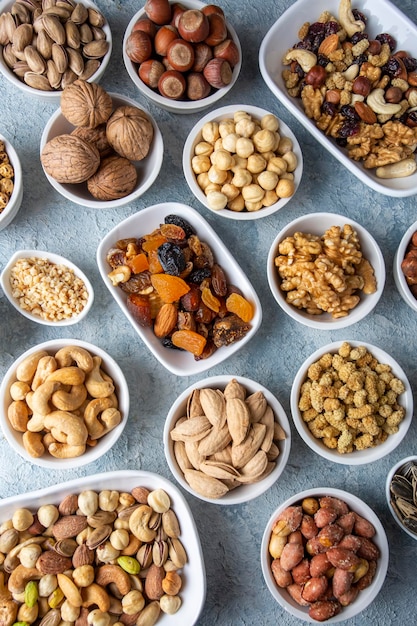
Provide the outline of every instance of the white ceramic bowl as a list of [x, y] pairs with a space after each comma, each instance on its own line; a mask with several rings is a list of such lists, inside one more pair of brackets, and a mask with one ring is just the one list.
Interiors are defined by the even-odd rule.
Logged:
[[402, 521], [398, 516], [396, 511], [393, 505], [393, 497], [391, 493], [391, 484], [393, 479], [396, 474], [403, 474], [407, 464], [412, 463], [417, 467], [417, 456], [413, 455], [402, 459], [395, 464], [390, 470], [387, 476], [386, 485], [386, 497], [388, 506], [391, 513], [398, 526], [411, 537], [415, 540], [417, 540], [417, 533], [413, 532], [406, 527]]
[[[164, 428], [164, 449], [167, 462], [173, 475], [182, 488], [194, 496], [206, 502], [224, 505], [234, 505], [249, 501], [266, 492], [278, 480], [285, 468], [289, 456], [291, 445], [291, 430], [287, 416], [280, 402], [269, 390], [262, 385], [250, 379], [240, 376], [222, 375], [203, 379], [184, 390], [172, 405], [167, 416]], [[243, 484], [230, 491], [220, 498], [216, 499], [206, 497], [193, 490], [185, 479], [174, 455], [174, 443], [171, 437], [170, 433], [178, 419], [186, 414], [187, 399], [194, 389], [209, 388], [223, 390], [232, 379], [236, 380], [246, 388], [248, 395], [261, 390], [274, 412], [276, 419], [285, 432], [286, 438], [279, 442], [280, 453], [277, 459], [275, 468], [269, 475], [262, 480], [251, 484]]]
[[283, 208], [294, 196], [299, 186], [301, 180], [303, 168], [303, 159], [301, 149], [297, 139], [289, 127], [281, 120], [279, 120], [279, 132], [282, 137], [286, 137], [292, 140], [293, 146], [293, 151], [296, 155], [298, 164], [294, 172], [295, 191], [291, 197], [281, 199], [269, 207], [264, 207], [257, 211], [234, 211], [227, 208], [219, 210], [213, 210], [209, 205], [205, 194], [198, 184], [196, 177], [191, 166], [191, 162], [195, 152], [195, 147], [202, 139], [202, 128], [208, 122], [219, 122], [227, 118], [233, 118], [233, 114], [237, 111], [244, 111], [251, 115], [254, 119], [260, 120], [263, 116], [271, 112], [259, 107], [242, 104], [237, 104], [219, 108], [205, 115], [193, 128], [190, 132], [184, 145], [183, 156], [183, 171], [187, 182], [191, 190], [199, 202], [215, 213], [224, 217], [237, 220], [249, 220], [256, 219], [268, 216]]
[[[299, 217], [285, 226], [274, 239], [268, 255], [267, 266], [267, 273], [269, 286], [275, 299], [285, 313], [298, 322], [311, 328], [322, 330], [335, 330], [347, 327], [361, 320], [374, 309], [382, 295], [385, 283], [386, 274], [384, 259], [378, 244], [370, 233], [358, 223], [345, 216], [331, 213], [314, 213]], [[305, 310], [297, 308], [286, 300], [286, 293], [280, 288], [281, 280], [274, 261], [278, 253], [279, 243], [298, 232], [320, 236], [333, 225], [342, 227], [346, 224], [351, 225], [358, 235], [363, 255], [373, 267], [377, 283], [377, 289], [375, 293], [367, 295], [360, 293], [360, 302], [346, 316], [334, 319], [330, 313], [323, 313], [319, 315], [308, 314]]]
[[267, 523], [263, 536], [261, 546], [261, 565], [264, 578], [270, 592], [277, 603], [286, 611], [294, 617], [309, 623], [318, 623], [308, 616], [308, 607], [302, 607], [293, 600], [286, 589], [278, 587], [272, 574], [270, 566], [272, 559], [269, 554], [268, 546], [273, 526], [279, 514], [288, 507], [302, 502], [303, 498], [330, 496], [340, 499], [346, 503], [351, 510], [357, 513], [372, 523], [376, 530], [376, 533], [372, 540], [380, 550], [380, 556], [378, 560], [376, 573], [370, 585], [359, 593], [358, 597], [348, 607], [343, 607], [339, 614], [325, 621], [325, 623], [338, 623], [356, 616], [373, 602], [382, 588], [387, 572], [389, 560], [389, 546], [384, 528], [375, 512], [362, 500], [356, 496], [343, 490], [327, 487], [321, 487], [306, 490], [294, 495], [278, 506]]
[[14, 171], [14, 186], [12, 194], [6, 206], [0, 214], [0, 231], [7, 227], [10, 224], [17, 214], [21, 206], [23, 195], [23, 175], [20, 160], [14, 147], [7, 138], [0, 134], [0, 141], [4, 142], [6, 152]]
[[[63, 470], [82, 466], [97, 460], [110, 450], [120, 437], [126, 425], [129, 412], [129, 392], [125, 376], [116, 361], [105, 350], [87, 342], [72, 338], [65, 339], [53, 339], [32, 347], [17, 358], [4, 375], [0, 389], [0, 424], [6, 439], [15, 452], [31, 464], [54, 470]], [[98, 440], [98, 444], [92, 447], [88, 446], [85, 453], [81, 456], [75, 458], [61, 459], [55, 458], [46, 451], [43, 456], [36, 458], [29, 455], [22, 443], [22, 433], [13, 429], [7, 415], [8, 407], [12, 400], [10, 393], [10, 387], [16, 380], [16, 369], [25, 358], [41, 350], [45, 350], [48, 354], [53, 355], [64, 346], [79, 346], [89, 351], [93, 356], [97, 355], [102, 358], [103, 369], [113, 380], [119, 403], [119, 407], [122, 417], [121, 423]]]
[[[192, 208], [183, 204], [171, 202], [167, 202], [148, 207], [122, 221], [104, 236], [97, 250], [97, 261], [100, 273], [106, 285], [119, 306], [141, 339], [159, 362], [171, 372], [178, 376], [187, 376], [199, 374], [219, 364], [229, 357], [233, 355], [251, 340], [259, 328], [262, 318], [262, 310], [260, 301], [253, 287], [245, 274], [211, 226]], [[249, 332], [239, 341], [217, 349], [210, 357], [196, 361], [191, 353], [184, 351], [174, 350], [164, 347], [151, 328], [145, 328], [137, 324], [127, 309], [126, 302], [126, 294], [119, 288], [113, 286], [109, 277], [110, 268], [106, 259], [108, 250], [120, 239], [131, 237], [139, 237], [152, 232], [161, 225], [168, 214], [176, 214], [188, 221], [194, 228], [199, 238], [210, 246], [216, 260], [225, 269], [230, 282], [240, 288], [244, 296], [253, 303], [255, 312]]]
[[98, 492], [105, 490], [129, 492], [136, 487], [144, 487], [150, 490], [163, 489], [169, 496], [172, 508], [178, 518], [181, 530], [180, 539], [186, 551], [188, 560], [181, 572], [183, 583], [180, 593], [182, 603], [174, 618], [170, 615], [161, 612], [157, 623], [163, 626], [170, 626], [174, 622], [190, 626], [196, 624], [204, 605], [206, 594], [206, 577], [204, 560], [198, 531], [190, 508], [180, 490], [171, 482], [163, 477], [151, 472], [141, 471], [118, 470], [118, 471], [101, 473], [82, 477], [27, 493], [2, 499], [0, 503], [0, 521], [4, 522], [12, 517], [14, 512], [19, 508], [27, 508], [34, 512], [42, 505], [53, 504], [58, 505], [66, 496], [84, 491], [91, 490]]
[[[155, 104], [164, 109], [173, 113], [184, 114], [195, 113], [213, 105], [230, 92], [237, 80], [239, 75], [242, 63], [242, 53], [238, 35], [226, 16], [226, 20], [228, 31], [239, 51], [240, 60], [234, 67], [230, 84], [225, 87], [215, 90], [208, 96], [200, 100], [193, 101], [185, 100], [174, 100], [163, 96], [158, 92], [147, 86], [138, 76], [138, 64], [132, 62], [126, 53], [126, 42], [137, 20], [147, 16], [143, 7], [132, 17], [126, 29], [123, 41], [123, 58], [126, 69], [132, 81], [140, 92]], [[180, 4], [187, 9], [202, 9], [207, 4], [196, 0], [186, 0]], [[176, 0], [170, 0], [170, 4], [174, 4]]]
[[347, 339], [346, 341], [353, 347], [364, 346], [380, 363], [389, 365], [394, 375], [403, 382], [406, 391], [398, 396], [398, 402], [405, 410], [405, 415], [399, 426], [398, 433], [390, 434], [384, 442], [374, 447], [363, 450], [356, 450], [350, 453], [340, 453], [336, 450], [326, 447], [321, 440], [313, 436], [307, 425], [302, 418], [298, 405], [302, 385], [306, 379], [308, 368], [326, 353], [336, 354], [344, 341], [337, 341], [323, 346], [311, 354], [300, 367], [293, 381], [290, 399], [292, 417], [296, 428], [300, 436], [309, 447], [317, 454], [335, 463], [347, 465], [360, 465], [373, 462], [382, 458], [393, 451], [405, 437], [410, 426], [413, 414], [413, 397], [410, 384], [404, 371], [394, 358], [377, 346], [364, 342]]
[[411, 291], [401, 267], [402, 261], [403, 261], [408, 247], [411, 241], [412, 236], [417, 230], [417, 221], [410, 225], [410, 226], [404, 234], [395, 253], [393, 267], [394, 280], [397, 288], [401, 296], [407, 305], [415, 312], [417, 312], [417, 300]]
[[[54, 253], [37, 250], [19, 250], [12, 255], [2, 272], [0, 278], [0, 283], [4, 293], [10, 302], [18, 312], [28, 319], [39, 324], [57, 327], [68, 326], [77, 323], [86, 317], [94, 301], [94, 291], [91, 283], [85, 274], [76, 265], [66, 258]], [[69, 318], [57, 321], [46, 320], [20, 307], [18, 300], [13, 295], [10, 283], [10, 277], [14, 266], [19, 259], [26, 259], [31, 258], [46, 259], [50, 262], [57, 265], [64, 265], [73, 271], [76, 277], [82, 280], [88, 293], [88, 299], [86, 304], [80, 313]]]
[[[0, 71], [6, 79], [25, 95], [35, 97], [39, 100], [59, 105], [62, 90], [57, 90], [45, 91], [31, 87], [15, 75], [5, 62], [2, 53], [2, 46], [0, 46]], [[87, 80], [90, 82], [99, 82], [107, 68], [112, 52], [112, 36], [109, 24], [106, 20], [102, 28], [106, 36], [106, 41], [110, 44], [106, 54], [102, 59], [98, 70]], [[15, 0], [7, 0], [2, 2], [1, 11], [3, 13], [10, 12]], [[88, 8], [92, 8], [102, 12], [97, 5], [90, 0], [82, 0], [82, 4]]]
[[[162, 165], [164, 148], [162, 135], [155, 120], [149, 112], [138, 104], [135, 100], [113, 93], [109, 92], [115, 107], [129, 105], [143, 110], [153, 125], [154, 137], [148, 154], [142, 161], [132, 161], [137, 171], [138, 176], [136, 186], [132, 193], [116, 200], [104, 201], [96, 199], [89, 193], [86, 183], [76, 184], [61, 184], [44, 171], [46, 177], [55, 190], [69, 200], [84, 207], [95, 208], [116, 208], [135, 201], [145, 193], [155, 181], [160, 171]], [[46, 125], [41, 137], [40, 150], [41, 154], [46, 143], [58, 135], [69, 133], [74, 129], [73, 125], [65, 119], [59, 108], [51, 117]]]
[[[317, 0], [313, 3], [309, 0], [297, 0], [276, 20], [262, 41], [259, 52], [259, 65], [262, 76], [267, 86], [278, 99], [321, 144], [353, 174], [366, 185], [382, 194], [394, 197], [403, 197], [417, 194], [417, 173], [405, 178], [383, 179], [376, 177], [375, 171], [364, 168], [362, 164], [351, 160], [343, 149], [316, 127], [314, 121], [308, 119], [302, 107], [300, 99], [292, 98], [287, 92], [282, 76], [282, 60], [288, 49], [292, 48], [299, 40], [298, 31], [305, 22], [315, 23], [322, 12], [327, 11], [334, 15], [338, 15], [340, 0]], [[363, 12], [368, 19], [366, 31], [372, 37], [385, 32], [393, 35], [397, 43], [397, 50], [405, 50], [415, 57], [417, 52], [416, 42], [417, 34], [417, 26], [388, 0], [358, 0], [353, 7]]]

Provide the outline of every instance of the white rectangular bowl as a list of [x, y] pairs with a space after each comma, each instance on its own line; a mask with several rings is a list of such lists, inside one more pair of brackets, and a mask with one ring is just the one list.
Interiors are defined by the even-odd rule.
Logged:
[[[280, 16], [267, 33], [261, 45], [259, 53], [259, 65], [262, 77], [269, 88], [278, 99], [321, 144], [353, 174], [360, 180], [374, 190], [382, 194], [394, 197], [405, 197], [417, 194], [417, 172], [407, 178], [387, 179], [379, 179], [372, 170], [368, 170], [360, 163], [354, 161], [347, 156], [347, 151], [340, 147], [317, 128], [314, 122], [307, 117], [303, 109], [301, 99], [289, 96], [282, 75], [283, 67], [282, 60], [286, 52], [299, 41], [298, 31], [305, 22], [316, 22], [322, 12], [329, 11], [337, 18], [340, 0], [297, 0]], [[413, 56], [417, 56], [417, 26], [388, 0], [354, 0], [352, 6], [362, 12], [368, 19], [366, 30], [372, 37], [385, 32], [391, 34], [397, 42], [397, 50], [405, 50]]]

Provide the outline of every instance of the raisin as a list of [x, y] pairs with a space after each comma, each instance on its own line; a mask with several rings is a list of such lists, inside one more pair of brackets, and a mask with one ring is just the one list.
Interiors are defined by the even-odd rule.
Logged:
[[211, 277], [211, 269], [209, 268], [201, 268], [203, 269], [193, 270], [188, 277], [188, 281], [192, 283], [199, 284], [205, 279]]
[[196, 284], [191, 284], [188, 292], [182, 296], [180, 300], [180, 304], [181, 308], [185, 311], [191, 312], [195, 311], [199, 308], [201, 300], [201, 292], [199, 288]]
[[164, 272], [163, 271], [163, 269], [158, 257], [158, 253], [156, 249], [154, 250], [150, 250], [148, 253], [149, 270], [151, 274], [155, 274]]
[[332, 118], [337, 112], [337, 106], [333, 103], [325, 101], [322, 106], [322, 110], [324, 114], [330, 115]]
[[212, 286], [214, 291], [217, 296], [225, 296], [227, 293], [227, 284], [226, 277], [224, 271], [221, 266], [215, 263], [212, 268], [212, 274], [211, 278]]
[[357, 44], [358, 42], [363, 40], [366, 39], [368, 40], [369, 38], [368, 34], [367, 34], [363, 32], [357, 32], [352, 35], [351, 40], [350, 40], [353, 45]]
[[152, 326], [151, 310], [149, 300], [147, 297], [139, 294], [129, 294], [126, 302], [127, 308], [134, 318], [140, 325], [144, 327], [148, 327]]
[[169, 214], [171, 215], [166, 216], [164, 220], [165, 224], [173, 224], [182, 228], [184, 231], [187, 238], [194, 234], [196, 232], [192, 226], [183, 218], [179, 216], [174, 214]]
[[340, 109], [340, 113], [346, 118], [353, 121], [359, 120], [359, 117], [354, 107], [350, 105], [346, 104], [347, 105], [343, 105]]
[[142, 250], [148, 253], [153, 250], [157, 250], [162, 244], [166, 242], [166, 238], [162, 234], [158, 233], [151, 234], [153, 235], [146, 236], [145, 240], [142, 244]]
[[405, 57], [402, 59], [407, 72], [412, 72], [416, 70], [417, 68], [417, 59], [412, 57]]
[[197, 322], [201, 322], [205, 324], [209, 324], [213, 320], [216, 315], [216, 313], [212, 310], [205, 304], [201, 301], [199, 308], [196, 310], [194, 315]]
[[138, 293], [147, 291], [151, 286], [150, 274], [147, 270], [131, 277], [129, 280], [119, 285], [124, 292], [129, 293]]
[[340, 30], [340, 26], [336, 21], [332, 20], [331, 20], [325, 24], [325, 37], [326, 37], [332, 34], [336, 34]]
[[190, 352], [196, 356], [200, 356], [204, 349], [207, 341], [206, 338], [200, 335], [196, 332], [191, 330], [178, 330], [173, 333], [171, 337], [172, 343], [176, 346], [184, 349]]
[[354, 135], [358, 133], [360, 129], [360, 125], [358, 122], [348, 121], [340, 128], [339, 133], [339, 137], [344, 138], [346, 138]]
[[126, 238], [124, 239], [118, 240], [115, 245], [115, 247], [124, 251], [126, 251], [129, 244], [134, 244], [140, 247], [140, 241], [136, 238]]
[[166, 336], [161, 339], [161, 344], [166, 348], [172, 349], [183, 350], [183, 349], [178, 346], [174, 345], [172, 341], [171, 337]]
[[226, 303], [226, 307], [228, 311], [237, 315], [241, 319], [245, 322], [249, 322], [253, 318], [254, 310], [252, 304], [247, 300], [239, 294], [233, 293], [227, 298]]
[[388, 61], [383, 67], [382, 70], [384, 74], [388, 74], [391, 78], [394, 78], [398, 76], [402, 73], [403, 69], [402, 62], [401, 64], [400, 60], [394, 57], [391, 57]]
[[395, 50], [396, 46], [396, 40], [390, 34], [386, 33], [381, 33], [374, 38], [382, 44], [387, 43], [390, 48], [391, 53]]
[[196, 360], [201, 360], [209, 358], [217, 349], [217, 347], [211, 339], [209, 342], [208, 340], [201, 354], [195, 357]]
[[173, 224], [163, 224], [159, 227], [162, 234], [168, 240], [180, 241], [184, 240], [186, 236], [185, 232], [183, 228], [177, 225]]
[[208, 287], [206, 287], [202, 289], [202, 293], [201, 298], [203, 303], [210, 309], [216, 313], [218, 313], [220, 309], [221, 304], [217, 297], [216, 298]]
[[165, 273], [175, 276], [179, 276], [186, 266], [186, 262], [181, 248], [172, 242], [167, 242], [158, 247], [158, 258]]
[[167, 303], [172, 303], [179, 300], [184, 294], [188, 292], [190, 288], [184, 280], [179, 277], [168, 274], [153, 274], [151, 277], [151, 281], [154, 288], [162, 300]]

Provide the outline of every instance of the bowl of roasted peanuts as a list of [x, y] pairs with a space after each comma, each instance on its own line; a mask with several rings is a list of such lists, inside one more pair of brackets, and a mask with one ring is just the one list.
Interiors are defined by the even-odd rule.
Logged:
[[307, 489], [292, 496], [278, 506], [269, 519], [263, 535], [260, 557], [263, 575], [267, 586], [276, 602], [289, 613], [300, 620], [310, 623], [324, 622], [337, 623], [355, 617], [375, 600], [385, 580], [389, 558], [389, 547], [385, 531], [377, 515], [362, 499], [346, 491], [329, 487]]

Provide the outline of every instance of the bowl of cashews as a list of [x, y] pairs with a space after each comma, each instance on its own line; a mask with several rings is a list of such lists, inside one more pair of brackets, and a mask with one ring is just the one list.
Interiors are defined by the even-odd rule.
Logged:
[[27, 461], [38, 466], [57, 469], [67, 469], [81, 466], [96, 460], [109, 451], [122, 434], [127, 421], [129, 409], [129, 391], [125, 377], [119, 366], [109, 354], [97, 346], [84, 341], [71, 338], [50, 340], [30, 348], [13, 362], [4, 376], [0, 389], [1, 405], [0, 424], [4, 435], [13, 450]]

